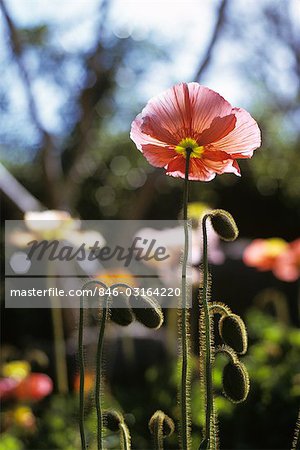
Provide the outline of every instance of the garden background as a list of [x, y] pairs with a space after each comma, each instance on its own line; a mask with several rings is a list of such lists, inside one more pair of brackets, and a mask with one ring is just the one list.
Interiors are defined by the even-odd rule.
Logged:
[[[131, 122], [150, 97], [180, 81], [197, 81], [217, 91], [235, 106], [246, 108], [257, 121], [262, 131], [262, 145], [251, 160], [241, 160], [242, 178], [227, 173], [208, 183], [191, 183], [190, 200], [230, 211], [241, 230], [238, 242], [220, 245], [225, 261], [211, 266], [214, 281], [212, 297], [225, 300], [231, 308], [245, 319], [249, 333], [250, 347], [244, 361], [250, 373], [251, 391], [245, 404], [234, 406], [220, 396], [218, 400], [221, 448], [250, 449], [285, 449], [290, 447], [299, 404], [300, 384], [299, 283], [279, 280], [271, 271], [261, 272], [246, 266], [242, 260], [243, 250], [253, 239], [278, 237], [290, 242], [299, 237], [300, 39], [300, 9], [298, 0], [212, 0], [192, 1], [52, 0], [0, 0], [0, 112], [0, 153], [1, 227], [6, 219], [22, 219], [25, 211], [47, 209], [65, 209], [76, 217], [92, 220], [176, 219], [180, 215], [182, 204], [182, 182], [149, 165], [128, 138]], [[2, 362], [28, 359], [34, 371], [47, 373], [54, 382], [54, 391], [41, 401], [30, 404], [34, 426], [28, 426], [12, 415], [18, 401], [5, 403], [1, 414], [2, 430], [0, 449], [79, 449], [79, 438], [76, 420], [76, 311], [63, 311], [70, 393], [66, 397], [57, 393], [50, 314], [48, 310], [5, 310], [2, 300]], [[173, 350], [168, 347], [165, 328], [159, 333], [145, 333], [141, 336], [128, 332], [125, 345], [118, 330], [110, 335], [111, 357], [107, 356], [107, 402], [122, 409], [133, 434], [133, 449], [147, 449], [150, 441], [147, 422], [155, 409], [162, 409], [172, 416], [176, 415], [176, 366]], [[195, 381], [192, 392], [194, 431], [197, 437], [202, 423], [201, 395]], [[96, 326], [91, 326], [91, 347], [96, 339]], [[214, 376], [221, 392], [219, 369]], [[176, 441], [171, 438], [167, 448], [176, 448]], [[94, 428], [94, 416], [90, 415], [90, 429]], [[117, 448], [112, 436], [111, 448]]]

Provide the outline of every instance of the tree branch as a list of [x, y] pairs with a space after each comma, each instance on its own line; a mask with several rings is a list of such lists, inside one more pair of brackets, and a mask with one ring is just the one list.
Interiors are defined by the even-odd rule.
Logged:
[[221, 0], [221, 2], [217, 14], [217, 18], [215, 26], [209, 43], [204, 56], [196, 72], [194, 79], [198, 82], [205, 71], [207, 69], [212, 57], [213, 50], [221, 34], [225, 20], [226, 9], [228, 4], [228, 0]]
[[44, 206], [28, 191], [24, 188], [4, 166], [0, 162], [0, 188], [4, 193], [22, 212], [33, 211], [38, 211], [44, 209]]
[[78, 99], [78, 103], [81, 113], [79, 121], [74, 126], [72, 134], [74, 144], [66, 149], [63, 155], [67, 158], [68, 165], [65, 169], [65, 175], [64, 198], [68, 204], [72, 204], [81, 185], [85, 178], [81, 173], [80, 167], [87, 155], [88, 148], [91, 146], [89, 133], [97, 120], [97, 127], [101, 126], [101, 120], [96, 111], [96, 107], [98, 103], [105, 95], [109, 91], [114, 87], [114, 73], [118, 64], [114, 61], [110, 68], [103, 67], [102, 61], [106, 51], [102, 44], [102, 38], [104, 31], [111, 2], [108, 0], [102, 0], [99, 11], [101, 17], [99, 22], [97, 34], [99, 37], [94, 49], [87, 57], [85, 61], [85, 66], [88, 72], [94, 74], [96, 80], [92, 87], [88, 86], [82, 89]]
[[41, 143], [42, 149], [42, 168], [46, 183], [47, 191], [49, 195], [49, 207], [55, 207], [59, 205], [60, 193], [60, 185], [62, 177], [62, 173], [59, 154], [55, 146], [53, 138], [44, 128], [39, 118], [38, 111], [32, 91], [30, 78], [23, 60], [23, 46], [16, 27], [6, 7], [4, 0], [0, 0], [0, 6], [7, 26], [11, 48], [13, 54], [21, 76], [27, 97], [28, 107], [32, 122], [40, 134], [42, 139]]

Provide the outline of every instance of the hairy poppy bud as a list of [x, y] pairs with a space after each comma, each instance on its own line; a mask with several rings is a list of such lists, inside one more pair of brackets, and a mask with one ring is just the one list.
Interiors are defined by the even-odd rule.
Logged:
[[245, 354], [247, 350], [247, 333], [245, 325], [242, 319], [238, 315], [234, 314], [230, 314], [222, 317], [219, 322], [219, 332], [221, 337], [225, 344], [231, 347], [236, 353], [241, 354]]
[[245, 366], [239, 362], [230, 362], [224, 367], [223, 372], [223, 390], [225, 395], [228, 399], [234, 403], [238, 403], [243, 402], [247, 398], [249, 391], [250, 386], [249, 383], [249, 376]]
[[124, 423], [123, 422], [123, 418], [121, 414], [116, 411], [112, 410], [106, 410], [108, 411], [104, 411], [103, 417], [104, 419], [104, 423], [106, 427], [107, 428], [111, 431], [119, 431], [120, 424]]
[[149, 328], [155, 329], [159, 329], [162, 324], [164, 319], [162, 311], [160, 306], [158, 302], [154, 298], [146, 296], [141, 296], [143, 295], [137, 296], [131, 295], [129, 301], [131, 307], [137, 320], [145, 326]]
[[114, 410], [103, 411], [105, 412], [103, 416], [104, 420], [104, 425], [111, 431], [115, 432], [120, 431], [120, 450], [130, 450], [131, 446], [131, 439], [129, 430], [125, 422], [122, 414]]
[[214, 302], [209, 304], [209, 309], [212, 314], [219, 314], [222, 316], [231, 314], [231, 310], [230, 309], [225, 303], [221, 302]]
[[223, 209], [217, 209], [210, 212], [209, 216], [211, 220], [211, 223], [214, 229], [221, 239], [228, 241], [234, 241], [238, 236], [238, 229], [236, 224], [231, 214]]
[[[128, 299], [126, 295], [119, 291], [118, 294], [111, 297], [110, 308], [110, 319], [114, 322], [122, 326], [127, 326], [131, 324], [134, 320], [134, 316], [130, 307]], [[113, 286], [110, 288], [113, 289]]]
[[149, 429], [151, 433], [153, 435], [158, 432], [159, 434], [162, 430], [162, 437], [164, 438], [169, 436], [174, 432], [175, 426], [173, 420], [162, 411], [158, 409], [152, 416], [149, 422]]

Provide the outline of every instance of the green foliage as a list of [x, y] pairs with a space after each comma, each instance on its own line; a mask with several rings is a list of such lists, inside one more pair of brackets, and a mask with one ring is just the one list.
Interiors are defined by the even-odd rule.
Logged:
[[[292, 440], [295, 421], [297, 414], [300, 397], [300, 330], [277, 321], [273, 316], [263, 313], [255, 308], [248, 312], [246, 323], [250, 342], [248, 354], [244, 359], [251, 381], [251, 389], [247, 401], [237, 409], [234, 409], [231, 418], [224, 416], [222, 420], [224, 435], [222, 439], [224, 447], [246, 448], [290, 448]], [[230, 428], [234, 422], [234, 436], [230, 434]]]
[[7, 433], [3, 433], [1, 436], [0, 446], [0, 450], [24, 450], [24, 446], [22, 442], [18, 439], [8, 432]]

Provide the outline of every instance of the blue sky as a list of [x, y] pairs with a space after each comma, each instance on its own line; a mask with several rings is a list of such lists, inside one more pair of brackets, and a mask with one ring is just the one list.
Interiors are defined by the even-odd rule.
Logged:
[[[175, 82], [191, 80], [209, 39], [215, 18], [214, 13], [219, 1], [214, 0], [112, 0], [109, 17], [110, 31], [120, 38], [132, 37], [137, 42], [144, 39], [150, 39], [163, 49], [169, 49], [170, 55], [169, 61], [158, 62], [149, 67], [146, 74], [135, 87], [135, 93], [142, 103], [152, 96], [167, 88]], [[22, 26], [31, 26], [46, 22], [55, 29], [54, 42], [64, 52], [73, 53], [91, 48], [95, 40], [99, 17], [99, 0], [10, 0], [5, 2], [16, 23]], [[216, 49], [214, 56], [214, 69], [208, 72], [202, 82], [220, 93], [235, 106], [249, 107], [253, 99], [245, 87], [245, 78], [240, 76], [236, 66], [245, 58], [245, 51], [239, 42], [224, 40]], [[33, 91], [38, 102], [40, 118], [47, 129], [52, 132], [58, 132], [61, 126], [59, 112], [65, 100], [63, 89], [44, 79], [33, 79]], [[232, 0], [230, 13], [245, 14], [253, 24], [251, 28], [253, 33], [249, 38], [258, 39], [263, 25], [258, 21], [259, 13], [256, 0]], [[20, 114], [20, 124], [26, 101], [23, 91], [22, 83], [18, 80], [18, 70], [11, 64], [8, 70], [1, 75], [14, 80], [14, 88], [10, 94], [16, 109], [15, 120]], [[276, 81], [282, 88], [292, 92], [291, 84], [285, 76], [291, 62], [288, 55], [278, 47], [272, 50], [276, 68], [278, 72]], [[122, 67], [118, 77], [122, 103], [130, 102], [126, 80], [130, 75], [130, 67]], [[294, 17], [300, 17], [300, 0], [294, 0], [291, 4], [291, 12]], [[70, 67], [71, 77], [80, 79], [80, 68], [75, 65]], [[128, 123], [124, 123], [124, 128], [129, 128], [131, 117], [128, 117]], [[7, 124], [8, 128], [15, 124]], [[281, 0], [284, 6], [285, 0]]]

